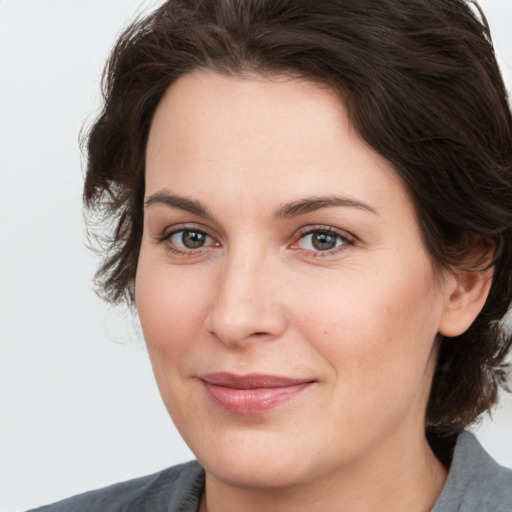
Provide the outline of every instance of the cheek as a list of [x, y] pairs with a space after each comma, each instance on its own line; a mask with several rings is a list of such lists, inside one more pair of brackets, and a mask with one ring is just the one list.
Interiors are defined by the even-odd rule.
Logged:
[[208, 285], [207, 276], [198, 271], [194, 272], [177, 272], [175, 268], [152, 262], [146, 263], [142, 254], [136, 279], [136, 304], [144, 336], [155, 371], [157, 373], [156, 359], [179, 362], [184, 353], [193, 348], [193, 341], [204, 324], [204, 319], [208, 309], [209, 296], [207, 290], [213, 288]]
[[436, 336], [440, 309], [439, 297], [428, 275], [419, 265], [407, 273], [403, 271], [390, 273], [391, 279], [377, 279], [375, 275], [360, 273], [353, 279], [348, 277], [337, 284], [325, 284], [320, 288], [309, 292], [297, 306], [297, 310], [307, 312], [300, 320], [303, 331], [330, 364], [340, 380], [351, 382], [349, 386], [381, 394], [387, 390], [389, 394], [423, 378]]
[[205, 285], [205, 276], [201, 276], [199, 272], [184, 276], [182, 270], [160, 263], [145, 260], [142, 253], [136, 279], [136, 302], [141, 325], [156, 382], [167, 409], [177, 427], [182, 433], [186, 433], [186, 426], [191, 419], [186, 404], [194, 403], [192, 394], [193, 390], [189, 385], [190, 369], [188, 362], [193, 354], [201, 354], [200, 342], [200, 332], [203, 327], [208, 301]]

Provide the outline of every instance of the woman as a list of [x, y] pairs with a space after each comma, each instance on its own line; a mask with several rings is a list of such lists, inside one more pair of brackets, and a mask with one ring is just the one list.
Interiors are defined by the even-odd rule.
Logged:
[[128, 302], [137, 308], [157, 383], [170, 415], [198, 461], [61, 502], [40, 510], [185, 510], [195, 511], [308, 510], [508, 511], [512, 509], [512, 473], [498, 466], [464, 429], [495, 403], [499, 386], [505, 383], [505, 361], [512, 341], [502, 320], [511, 302], [512, 117], [485, 23], [463, 1], [429, 0], [303, 0], [172, 0], [125, 32], [113, 51], [106, 75], [104, 110], [89, 133], [85, 202], [90, 211], [116, 224], [97, 280], [107, 300]]

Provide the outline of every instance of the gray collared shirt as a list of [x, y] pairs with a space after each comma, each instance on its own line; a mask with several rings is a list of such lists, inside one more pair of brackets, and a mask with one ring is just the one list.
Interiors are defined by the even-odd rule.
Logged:
[[512, 512], [512, 471], [497, 464], [485, 451], [474, 436], [467, 432], [463, 432], [458, 437], [452, 462], [446, 483], [431, 512]]
[[[31, 512], [197, 512], [204, 487], [204, 471], [196, 461], [172, 467], [155, 474], [121, 483], [66, 499], [55, 504], [36, 509]], [[448, 477], [444, 487], [431, 512], [512, 512], [512, 471], [501, 467], [487, 454], [473, 435], [464, 431], [458, 438]]]

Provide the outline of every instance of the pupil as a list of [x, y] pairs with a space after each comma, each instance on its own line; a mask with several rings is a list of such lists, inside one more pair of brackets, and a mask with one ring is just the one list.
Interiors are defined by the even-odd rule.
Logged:
[[336, 236], [323, 232], [325, 233], [318, 233], [313, 235], [312, 242], [313, 246], [318, 250], [323, 251], [331, 249], [336, 246]]
[[203, 246], [205, 241], [205, 237], [204, 233], [189, 231], [184, 231], [182, 237], [182, 242], [185, 247], [192, 249], [198, 248]]

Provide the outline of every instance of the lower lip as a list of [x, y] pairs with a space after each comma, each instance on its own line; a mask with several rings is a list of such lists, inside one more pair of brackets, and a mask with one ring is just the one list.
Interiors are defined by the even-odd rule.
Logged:
[[269, 410], [293, 398], [313, 383], [308, 382], [282, 387], [277, 387], [249, 389], [239, 389], [216, 385], [209, 383], [203, 381], [207, 394], [212, 401], [222, 409], [230, 413], [247, 415], [254, 414], [259, 414]]

